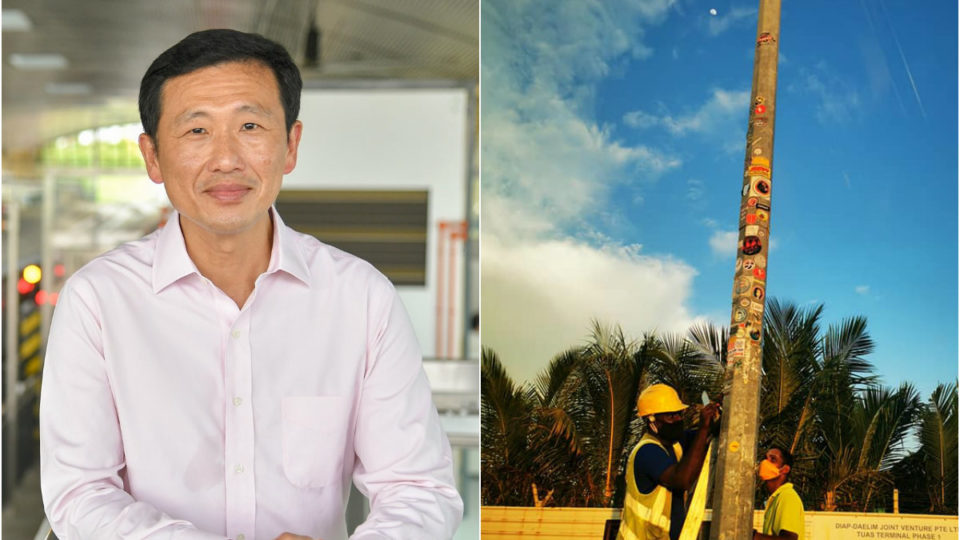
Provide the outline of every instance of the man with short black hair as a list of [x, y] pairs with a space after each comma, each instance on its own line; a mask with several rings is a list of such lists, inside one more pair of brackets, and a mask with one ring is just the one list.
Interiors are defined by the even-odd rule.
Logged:
[[352, 481], [370, 501], [370, 513], [351, 539], [451, 538], [462, 516], [462, 502], [454, 486], [450, 445], [441, 428], [410, 321], [391, 283], [368, 263], [286, 227], [273, 206], [284, 175], [294, 170], [303, 125], [297, 120], [302, 78], [284, 48], [260, 36], [225, 29], [193, 33], [155, 59], [141, 82], [140, 109], [144, 130], [139, 142], [150, 180], [163, 184], [175, 211], [164, 228], [98, 257], [71, 277], [61, 292], [49, 336], [41, 399], [41, 481], [45, 510], [55, 533], [63, 540], [126, 538], [201, 540], [334, 540], [347, 538], [344, 510]]
[[802, 501], [794, 489], [793, 484], [785, 481], [793, 466], [793, 455], [786, 449], [779, 446], [770, 446], [758, 468], [758, 475], [763, 482], [766, 490], [770, 495], [766, 502], [762, 528], [761, 532], [754, 531], [753, 540], [787, 539], [792, 540], [804, 540], [804, 511]]

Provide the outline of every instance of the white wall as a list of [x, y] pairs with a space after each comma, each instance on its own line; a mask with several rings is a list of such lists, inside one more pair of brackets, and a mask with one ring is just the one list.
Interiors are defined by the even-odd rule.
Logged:
[[[297, 166], [284, 180], [284, 189], [425, 189], [429, 191], [426, 287], [402, 286], [398, 291], [411, 316], [425, 356], [434, 356], [436, 320], [437, 224], [440, 220], [466, 220], [467, 175], [468, 93], [465, 88], [433, 89], [411, 88], [356, 89], [303, 89], [300, 118], [304, 125]], [[457, 312], [455, 343], [462, 343], [463, 311], [463, 289], [456, 292]], [[458, 255], [458, 281], [463, 282], [463, 250]]]

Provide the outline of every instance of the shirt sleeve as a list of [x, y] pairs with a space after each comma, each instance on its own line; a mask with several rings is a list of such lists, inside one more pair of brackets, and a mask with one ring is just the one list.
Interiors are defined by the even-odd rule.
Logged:
[[365, 522], [358, 526], [351, 538], [356, 540], [425, 538], [438, 539], [452, 538], [462, 517], [463, 504], [454, 484], [450, 444], [441, 427], [428, 382], [422, 366], [422, 358], [413, 328], [397, 294], [388, 283], [389, 289], [370, 343], [356, 426], [355, 451], [358, 459], [353, 476], [358, 489], [370, 500], [370, 512]]
[[105, 366], [101, 325], [97, 303], [89, 285], [75, 279], [68, 282], [60, 295], [50, 330], [42, 381], [40, 412], [41, 491], [46, 514], [55, 534], [63, 540], [75, 540], [95, 538], [139, 538], [181, 540], [221, 540], [225, 537], [199, 530], [189, 522], [172, 518], [147, 503], [137, 501], [123, 489], [121, 471], [125, 468], [123, 446], [117, 414]]
[[667, 468], [677, 462], [669, 456], [665, 450], [654, 444], [646, 444], [638, 450], [634, 460], [634, 468], [635, 480], [639, 491], [644, 494], [649, 493], [658, 485], [659, 479]]

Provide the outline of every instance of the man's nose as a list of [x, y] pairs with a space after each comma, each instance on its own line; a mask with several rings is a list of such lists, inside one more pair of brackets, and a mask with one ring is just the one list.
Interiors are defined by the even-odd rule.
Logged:
[[211, 153], [209, 161], [209, 167], [212, 172], [231, 172], [242, 169], [244, 163], [240, 143], [235, 135], [228, 132], [223, 131], [216, 135], [211, 142]]

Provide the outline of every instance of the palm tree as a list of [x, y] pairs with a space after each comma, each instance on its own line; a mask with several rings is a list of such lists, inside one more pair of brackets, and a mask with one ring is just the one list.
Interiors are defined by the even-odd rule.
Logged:
[[721, 368], [718, 375], [722, 383], [722, 370], [726, 364], [727, 345], [729, 340], [730, 333], [728, 328], [715, 325], [708, 322], [701, 321], [693, 324], [688, 331], [688, 339], [694, 347], [698, 349], [699, 353], [705, 357], [703, 361], [706, 363], [709, 359], [711, 363]]
[[525, 500], [526, 487], [532, 483], [534, 474], [533, 456], [528, 444], [528, 436], [533, 415], [533, 408], [530, 397], [524, 390], [516, 385], [506, 372], [495, 352], [485, 347], [482, 353], [481, 380], [481, 423], [483, 431], [481, 439], [481, 475], [482, 499], [485, 504], [504, 505], [522, 505]]
[[[808, 507], [862, 511], [889, 502], [890, 485], [901, 486], [901, 500], [916, 508], [917, 490], [932, 512], [957, 512], [957, 384], [941, 385], [923, 406], [914, 387], [906, 383], [893, 390], [879, 385], [868, 356], [874, 348], [864, 316], [848, 318], [820, 333], [823, 304], [803, 308], [769, 299], [764, 321], [759, 446], [776, 444], [788, 448], [796, 457], [791, 475]], [[728, 330], [703, 323], [692, 326], [686, 335], [646, 335], [632, 343], [617, 326], [605, 327], [594, 320], [588, 342], [558, 354], [532, 384], [521, 386], [510, 379], [493, 350], [484, 349], [482, 367], [482, 493], [484, 504], [541, 505], [548, 501], [560, 506], [619, 506], [622, 502], [627, 457], [644, 430], [635, 408], [637, 395], [646, 385], [663, 382], [677, 389], [685, 403], [696, 404], [702, 390], [715, 397], [722, 392]], [[908, 456], [903, 443], [918, 429], [921, 448]], [[552, 494], [545, 498], [535, 492]]]
[[761, 382], [761, 418], [758, 441], [758, 446], [762, 448], [775, 444], [782, 446], [795, 453], [803, 441], [810, 438], [813, 430], [814, 404], [817, 375], [821, 372], [818, 360], [821, 351], [819, 322], [824, 306], [818, 305], [805, 310], [791, 304], [782, 304], [776, 299], [769, 299], [766, 307], [763, 340], [763, 376]]
[[919, 453], [922, 457], [923, 469], [930, 501], [930, 512], [955, 514], [957, 510], [957, 481], [958, 475], [957, 462], [958, 458], [957, 407], [958, 402], [957, 383], [946, 385], [940, 384], [934, 391], [920, 415], [919, 435], [921, 446]]
[[823, 506], [832, 507], [837, 485], [844, 486], [853, 477], [862, 478], [861, 456], [856, 445], [863, 443], [864, 433], [860, 433], [858, 441], [850, 422], [859, 409], [858, 395], [874, 383], [873, 366], [865, 357], [873, 350], [873, 342], [866, 330], [866, 318], [853, 316], [830, 328], [822, 335], [819, 327], [824, 305], [818, 304], [805, 309], [771, 298], [767, 304], [764, 322], [760, 415], [758, 446], [764, 448], [775, 444], [787, 448], [797, 457], [791, 476], [800, 488], [801, 496], [810, 503], [824, 495], [829, 501]]
[[[856, 316], [844, 320], [838, 325], [831, 325], [821, 340], [821, 357], [817, 361], [811, 401], [816, 426], [813, 439], [808, 442], [808, 450], [821, 449], [815, 462], [817, 469], [826, 473], [817, 475], [810, 487], [824, 494], [824, 507], [829, 510], [838, 504], [847, 510], [859, 503], [851, 490], [837, 491], [849, 481], [868, 478], [877, 481], [878, 477], [859, 467], [860, 453], [866, 434], [856, 429], [851, 420], [864, 405], [857, 396], [876, 384], [877, 378], [873, 373], [873, 365], [866, 358], [875, 345], [866, 330], [866, 317]], [[839, 495], [850, 495], [849, 501], [836, 501]]]
[[870, 504], [879, 486], [889, 486], [893, 484], [891, 472], [893, 466], [907, 455], [904, 445], [907, 436], [916, 423], [916, 419], [920, 409], [919, 394], [911, 384], [905, 382], [895, 391], [879, 386], [869, 388], [858, 396], [854, 414], [851, 420], [856, 434], [862, 434], [862, 442], [858, 445], [854, 442], [859, 454], [856, 466], [857, 473], [866, 479], [854, 498], [864, 511], [871, 510]]
[[664, 383], [676, 389], [682, 401], [689, 404], [700, 403], [700, 394], [705, 391], [714, 396], [722, 394], [723, 366], [717, 357], [722, 357], [724, 346], [717, 342], [728, 333], [701, 322], [690, 329], [687, 335], [666, 334], [657, 339], [658, 346], [650, 352], [654, 360], [650, 366], [650, 383]]
[[538, 449], [536, 461], [540, 471], [540, 486], [546, 486], [552, 491], [560, 490], [554, 494], [553, 501], [563, 505], [586, 505], [596, 490], [591, 476], [584, 473], [584, 441], [579, 429], [583, 423], [569, 407], [576, 385], [571, 383], [581, 362], [581, 347], [569, 349], [554, 358], [534, 382], [531, 391], [535, 407], [530, 437], [531, 446]]
[[[613, 501], [617, 479], [622, 473], [622, 457], [626, 442], [630, 435], [637, 391], [644, 369], [643, 356], [637, 356], [635, 343], [627, 342], [620, 327], [606, 327], [593, 321], [590, 342], [584, 346], [569, 350], [555, 358], [534, 384], [538, 400], [538, 426], [545, 435], [565, 442], [570, 453], [582, 458], [580, 470], [568, 472], [571, 483], [578, 487], [577, 492], [586, 505], [610, 505]], [[545, 467], [562, 463], [569, 463], [574, 456], [555, 453]]]
[[592, 458], [588, 462], [603, 480], [603, 503], [606, 507], [613, 500], [616, 477], [622, 473], [621, 459], [630, 430], [631, 421], [635, 417], [637, 393], [644, 366], [633, 353], [635, 345], [627, 342], [620, 328], [606, 328], [595, 321], [592, 330], [592, 340], [582, 351], [583, 358], [577, 377], [578, 386], [577, 399], [571, 404], [585, 419], [594, 418], [581, 428], [587, 434], [586, 452]]

